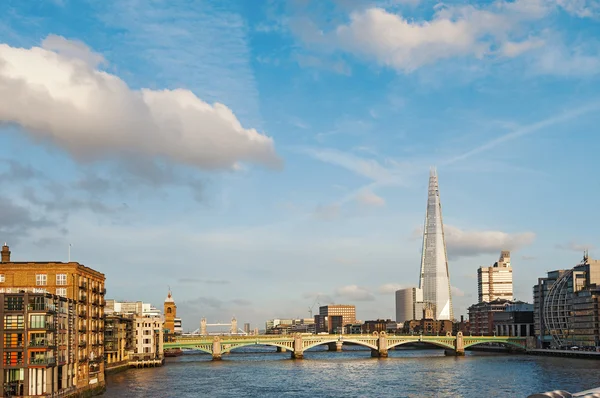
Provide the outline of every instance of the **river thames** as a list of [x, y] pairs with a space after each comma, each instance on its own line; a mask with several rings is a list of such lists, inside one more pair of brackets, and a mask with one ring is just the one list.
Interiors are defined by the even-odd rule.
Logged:
[[572, 393], [600, 386], [600, 361], [505, 354], [470, 352], [464, 357], [445, 357], [443, 350], [391, 350], [388, 359], [371, 358], [369, 350], [350, 350], [339, 353], [319, 350], [305, 352], [304, 360], [291, 360], [288, 353], [277, 353], [263, 347], [241, 349], [224, 356], [222, 361], [212, 361], [209, 355], [185, 355], [175, 358], [167, 358], [166, 365], [158, 368], [136, 369], [108, 376], [105, 398], [142, 397], [351, 397], [378, 396], [401, 397], [524, 397], [533, 393], [561, 389]]

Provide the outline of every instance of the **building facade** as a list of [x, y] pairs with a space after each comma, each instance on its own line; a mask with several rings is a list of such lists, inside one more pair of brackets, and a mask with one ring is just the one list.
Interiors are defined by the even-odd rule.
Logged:
[[502, 311], [492, 313], [494, 330], [495, 334], [499, 336], [510, 336], [525, 337], [534, 336], [534, 308], [533, 304], [525, 303], [508, 304]]
[[419, 288], [423, 290], [423, 301], [435, 305], [435, 320], [453, 320], [454, 316], [451, 295], [448, 264], [443, 224], [438, 178], [436, 170], [432, 168], [429, 179], [428, 198], [424, 228]]
[[105, 366], [107, 371], [120, 368], [128, 365], [131, 359], [135, 349], [136, 340], [135, 336], [134, 319], [130, 316], [110, 314], [106, 314], [105, 319], [104, 341], [105, 361]]
[[355, 323], [356, 321], [356, 307], [353, 305], [335, 304], [330, 305], [322, 306], [319, 307], [319, 315], [328, 317], [335, 316], [342, 316], [342, 327], [345, 325]]
[[162, 362], [164, 359], [164, 351], [163, 347], [164, 337], [164, 323], [161, 317], [151, 316], [138, 316], [134, 318], [135, 332], [135, 340], [136, 342], [134, 352], [131, 356], [133, 361], [149, 361]]
[[600, 260], [593, 260], [589, 258], [586, 251], [581, 262], [571, 269], [548, 272], [547, 277], [538, 279], [538, 284], [533, 287], [534, 297], [534, 321], [536, 338], [538, 347], [547, 348], [563, 349], [575, 346], [596, 349], [600, 346], [598, 299], [600, 292]]
[[77, 390], [76, 368], [78, 347], [76, 325], [77, 321], [76, 302], [68, 298], [47, 293], [0, 293], [0, 354], [2, 361], [0, 376], [1, 396], [11, 396], [54, 395], [71, 393]]
[[509, 306], [527, 304], [522, 302], [515, 302], [503, 299], [497, 299], [490, 302], [484, 302], [472, 305], [468, 309], [470, 332], [475, 335], [492, 335], [496, 332], [494, 321], [495, 313], [504, 312]]
[[510, 261], [510, 251], [502, 251], [499, 260], [490, 267], [480, 267], [478, 270], [478, 303], [489, 302], [499, 299], [504, 299], [512, 301], [514, 299], [513, 292], [513, 284], [512, 269]]
[[0, 293], [10, 294], [19, 292], [34, 293], [47, 293], [66, 298], [75, 302], [74, 310], [77, 316], [74, 339], [76, 346], [74, 380], [75, 388], [82, 392], [89, 390], [103, 390], [105, 385], [104, 374], [104, 325], [103, 320], [104, 314], [105, 276], [101, 273], [76, 262], [19, 262], [11, 261], [11, 251], [6, 243], [1, 249], [0, 266]]
[[170, 290], [169, 289], [168, 295], [164, 302], [164, 328], [166, 333], [171, 334], [175, 334], [175, 321], [177, 308], [176, 306]]

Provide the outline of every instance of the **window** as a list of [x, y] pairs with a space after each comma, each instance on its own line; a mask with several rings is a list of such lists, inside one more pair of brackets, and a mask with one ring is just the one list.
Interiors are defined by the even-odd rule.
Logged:
[[4, 328], [7, 329], [23, 329], [24, 327], [24, 319], [23, 315], [5, 315], [4, 318]]
[[24, 306], [24, 301], [22, 296], [7, 296], [6, 298], [5, 296], [4, 309], [7, 311], [22, 311]]
[[46, 323], [45, 320], [46, 316], [44, 315], [31, 315], [30, 318], [30, 322], [29, 327], [32, 328], [45, 328]]
[[151, 339], [143, 339], [143, 344], [151, 344]]
[[4, 283], [5, 281], [5, 276], [4, 274], [0, 274], [0, 283]]
[[45, 286], [47, 283], [47, 275], [45, 274], [36, 274], [36, 285], [39, 286]]
[[56, 295], [66, 297], [67, 293], [67, 289], [65, 288], [57, 288], [56, 291]]
[[66, 285], [67, 283], [67, 275], [65, 274], [57, 274], [56, 277], [56, 285]]

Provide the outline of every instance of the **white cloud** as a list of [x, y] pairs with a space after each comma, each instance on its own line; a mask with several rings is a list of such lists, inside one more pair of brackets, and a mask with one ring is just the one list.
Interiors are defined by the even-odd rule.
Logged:
[[[484, 5], [456, 5], [436, 4], [431, 19], [421, 20], [404, 17], [396, 7], [375, 6], [354, 8], [347, 23], [338, 25], [331, 31], [322, 30], [309, 20], [297, 24], [293, 30], [308, 44], [326, 51], [334, 52], [340, 49], [358, 56], [375, 60], [380, 64], [407, 73], [445, 59], [460, 57], [484, 58], [489, 56], [514, 58], [544, 46], [546, 41], [529, 35], [525, 26], [548, 16], [560, 6], [570, 14], [582, 17], [593, 16], [600, 10], [600, 3], [594, 0], [522, 0], [510, 1], [498, 0]], [[584, 59], [577, 62], [589, 62]]]
[[318, 219], [326, 221], [330, 221], [335, 219], [339, 217], [340, 209], [340, 204], [331, 204], [329, 205], [320, 205], [315, 208], [314, 216]]
[[503, 55], [510, 58], [518, 56], [524, 53], [533, 49], [538, 48], [544, 45], [546, 43], [540, 39], [531, 39], [518, 42], [514, 42], [508, 41], [503, 44], [500, 51]]
[[[360, 55], [374, 58], [381, 64], [409, 73], [422, 66], [447, 58], [463, 56], [472, 56], [479, 58], [492, 53], [491, 48], [509, 41], [509, 37], [513, 35], [522, 20], [538, 18], [547, 11], [544, 7], [532, 7], [526, 8], [522, 0], [506, 5], [500, 1], [487, 9], [470, 6], [448, 7], [437, 7], [433, 18], [428, 21], [415, 21], [406, 19], [401, 15], [389, 12], [380, 8], [373, 8], [352, 12], [348, 25], [340, 25], [328, 36], [324, 39], [347, 51]], [[521, 44], [519, 51], [530, 49]], [[509, 52], [516, 54], [516, 49], [513, 45]], [[499, 55], [508, 55], [501, 52]]]
[[372, 301], [376, 299], [367, 289], [360, 287], [356, 285], [350, 285], [342, 287], [335, 289], [335, 295], [343, 299], [355, 301]]
[[380, 207], [385, 206], [386, 200], [369, 190], [362, 190], [357, 196], [357, 201], [362, 204], [367, 206]]
[[395, 291], [400, 290], [406, 288], [406, 286], [401, 284], [393, 283], [386, 283], [388, 284], [381, 285], [378, 289], [378, 293], [383, 294], [388, 294], [395, 293]]
[[46, 48], [34, 47], [30, 49], [15, 48], [0, 43], [0, 121], [18, 124], [37, 139], [51, 142], [65, 149], [78, 160], [91, 160], [116, 156], [140, 155], [152, 158], [160, 158], [204, 169], [235, 169], [237, 162], [252, 162], [277, 168], [281, 163], [274, 149], [273, 140], [253, 129], [245, 129], [227, 106], [217, 103], [210, 105], [194, 95], [191, 91], [181, 89], [169, 90], [131, 89], [119, 77], [94, 68], [96, 64], [102, 62], [103, 58], [93, 54], [82, 42], [73, 42], [57, 36], [50, 36], [43, 42]]
[[532, 232], [527, 232], [511, 234], [499, 231], [465, 231], [450, 225], [444, 225], [446, 243], [449, 257], [457, 258], [460, 257], [475, 256], [481, 254], [489, 254], [498, 253], [502, 250], [516, 250], [524, 246], [530, 245], [535, 240], [535, 234]]

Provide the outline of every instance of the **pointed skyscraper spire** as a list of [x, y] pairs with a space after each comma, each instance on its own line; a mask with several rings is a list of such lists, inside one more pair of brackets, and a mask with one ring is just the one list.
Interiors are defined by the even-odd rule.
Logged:
[[439, 320], [453, 320], [453, 314], [446, 247], [445, 242], [437, 172], [433, 166], [430, 171], [427, 208], [424, 227], [420, 281], [419, 287], [423, 292], [423, 301], [434, 305], [435, 318]]

